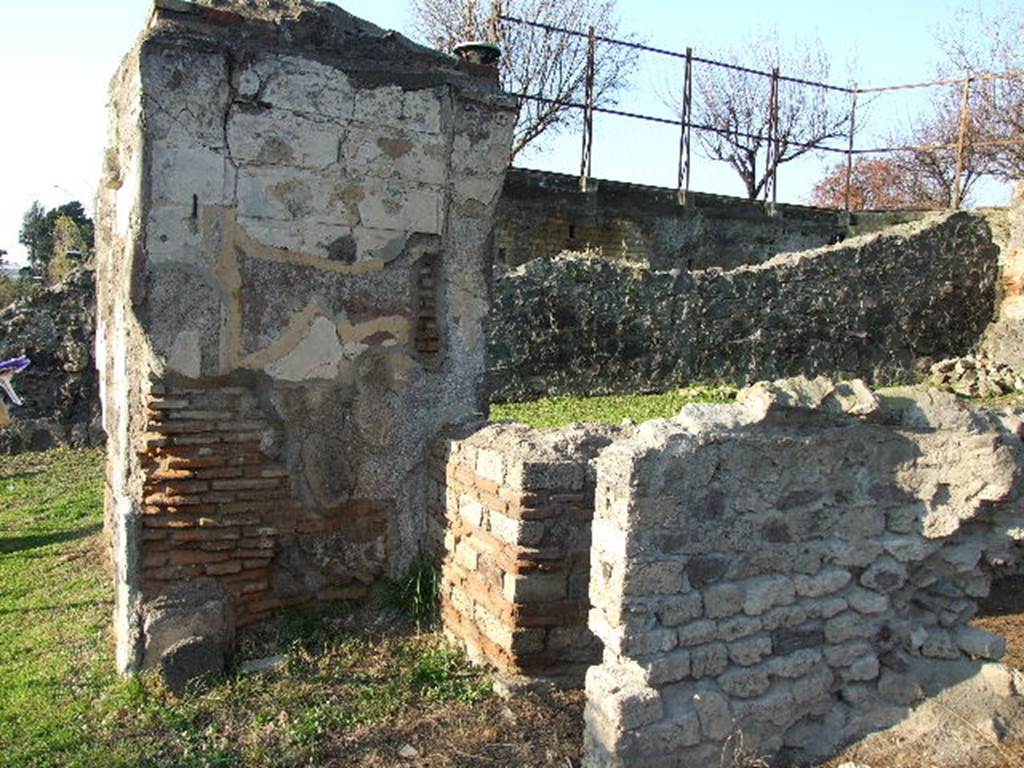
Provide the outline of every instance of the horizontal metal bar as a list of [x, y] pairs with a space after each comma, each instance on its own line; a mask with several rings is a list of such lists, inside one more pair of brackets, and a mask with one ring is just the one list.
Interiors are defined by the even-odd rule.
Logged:
[[[851, 94], [855, 92], [862, 94], [934, 87], [945, 85], [963, 84], [966, 78], [959, 78], [907, 84], [861, 88], [853, 88], [788, 76], [780, 75], [779, 80], [837, 92]], [[596, 41], [679, 59], [686, 59], [685, 53], [624, 40], [597, 35]], [[504, 21], [577, 37], [588, 38], [588, 33], [509, 16], [502, 15], [498, 17]], [[773, 77], [771, 72], [692, 55], [692, 61], [767, 78]], [[1002, 73], [982, 73], [969, 75], [971, 80], [995, 80], [1024, 79], [1024, 71], [1011, 71]]]
[[[686, 53], [648, 46], [643, 44], [596, 35], [596, 41], [656, 54], [686, 60]], [[742, 66], [696, 56], [692, 56], [691, 61], [772, 79], [772, 72]], [[584, 38], [589, 37], [586, 33], [508, 16], [499, 16], [501, 20], [562, 34]], [[851, 88], [783, 75], [779, 75], [779, 80], [844, 93], [853, 93]]]
[[[687, 127], [728, 136], [734, 136], [763, 141], [767, 141], [769, 137], [740, 131], [730, 130], [708, 125], [620, 110], [605, 107], [593, 106], [592, 110], [598, 113], [679, 127]], [[585, 110], [587, 106], [579, 102], [563, 101], [525, 94], [513, 94], [515, 97], [549, 104], [554, 104], [573, 109]], [[786, 145], [841, 154], [847, 154], [846, 148], [837, 148], [824, 145], [817, 145], [787, 140]]]

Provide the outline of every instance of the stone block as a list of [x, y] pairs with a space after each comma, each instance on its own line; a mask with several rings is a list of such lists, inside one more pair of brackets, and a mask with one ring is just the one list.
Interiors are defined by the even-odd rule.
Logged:
[[701, 593], [697, 591], [692, 591], [686, 594], [661, 598], [658, 602], [657, 618], [664, 627], [677, 627], [683, 624], [700, 618], [703, 612], [703, 599]]
[[859, 613], [867, 615], [876, 615], [884, 613], [890, 606], [889, 598], [884, 594], [870, 590], [860, 589], [853, 589], [846, 596], [849, 606]]
[[793, 679], [802, 677], [808, 674], [821, 663], [823, 657], [821, 651], [815, 648], [808, 648], [785, 655], [775, 655], [766, 662], [766, 669], [771, 675], [787, 679]]
[[842, 643], [854, 639], [863, 639], [869, 637], [871, 633], [871, 625], [867, 619], [854, 612], [848, 612], [839, 615], [827, 621], [824, 628], [826, 642], [834, 644]]
[[210, 685], [224, 672], [224, 649], [219, 639], [200, 636], [194, 636], [180, 640], [164, 651], [160, 658], [160, 670], [165, 684], [172, 693], [181, 696], [187, 693], [201, 691]]
[[796, 575], [793, 580], [797, 595], [804, 597], [818, 598], [833, 594], [842, 590], [851, 580], [851, 575], [848, 570], [831, 568], [823, 570], [813, 576], [801, 575]]
[[791, 604], [795, 599], [795, 588], [792, 580], [785, 576], [771, 576], [743, 582], [744, 596], [743, 611], [750, 616], [758, 616], [772, 608]]
[[732, 616], [743, 610], [746, 596], [742, 586], [735, 583], [722, 583], [709, 586], [703, 590], [704, 613], [709, 618], [720, 618]]
[[743, 666], [750, 666], [758, 663], [772, 652], [771, 638], [766, 635], [749, 637], [729, 643], [728, 648], [729, 658], [733, 663]]
[[966, 626], [958, 626], [953, 631], [953, 636], [959, 649], [969, 656], [976, 658], [997, 661], [1006, 654], [1006, 640], [998, 635], [976, 627]]
[[566, 573], [549, 573], [503, 574], [503, 593], [506, 599], [515, 604], [553, 602], [564, 599], [567, 595], [567, 586]]
[[680, 593], [683, 589], [684, 584], [683, 563], [674, 561], [660, 561], [645, 563], [628, 563], [623, 587], [624, 595], [674, 595]]
[[706, 619], [704, 620], [697, 620], [689, 622], [680, 627], [678, 631], [678, 641], [680, 646], [686, 647], [708, 643], [716, 639], [718, 635], [718, 626], [716, 622]]
[[727, 646], [723, 643], [714, 643], [691, 648], [690, 652], [691, 676], [695, 679], [700, 679], [706, 677], [716, 677], [724, 672], [728, 666], [729, 660]]
[[733, 719], [728, 698], [711, 688], [697, 691], [692, 697], [698, 716], [703, 737], [713, 741], [721, 741], [727, 738], [733, 731]]
[[877, 678], [880, 670], [878, 658], [876, 654], [869, 654], [860, 657], [853, 661], [851, 665], [842, 671], [842, 676], [844, 681], [849, 682], [863, 682], [873, 680]]

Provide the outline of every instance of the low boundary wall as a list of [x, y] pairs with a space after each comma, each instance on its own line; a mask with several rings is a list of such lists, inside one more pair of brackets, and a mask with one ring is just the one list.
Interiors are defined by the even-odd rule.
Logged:
[[[434, 455], [446, 464], [444, 472], [445, 511], [436, 505], [432, 517], [437, 521], [444, 514], [445, 539], [442, 578], [442, 610], [448, 634], [476, 660], [486, 662], [503, 671], [560, 678], [570, 684], [581, 684], [586, 668], [600, 659], [600, 643], [586, 627], [590, 570], [590, 524], [593, 514], [595, 479], [591, 461], [621, 430], [597, 427], [575, 428], [544, 434], [519, 425], [491, 425], [465, 439], [442, 441]], [[440, 472], [436, 471], [432, 498], [440, 500]]]
[[[923, 388], [893, 389], [878, 397], [858, 381], [839, 385], [803, 378], [750, 387], [735, 405], [689, 405], [674, 419], [648, 422], [624, 432], [577, 426], [545, 433], [510, 424], [493, 425], [444, 445], [435, 455], [446, 464], [443, 600], [446, 630], [475, 657], [504, 671], [576, 680], [586, 665], [586, 765], [593, 767], [680, 768], [717, 761], [739, 742], [756, 754], [795, 760], [821, 760], [846, 743], [903, 719], [945, 662], [997, 659], [1004, 653], [1003, 639], [970, 626], [978, 599], [988, 594], [993, 571], [1020, 563], [1023, 425], [1018, 415], [970, 409], [952, 395]], [[600, 643], [587, 634], [580, 614], [590, 605], [588, 627]]]
[[489, 373], [493, 401], [521, 401], [547, 395], [656, 392], [698, 381], [724, 380], [741, 384], [803, 374], [862, 379], [878, 384], [917, 380], [932, 362], [970, 352], [996, 312], [997, 249], [984, 216], [959, 213], [942, 215], [822, 249], [779, 256], [767, 262], [726, 271], [660, 271], [598, 259], [568, 256], [534, 261], [497, 278], [489, 324]]

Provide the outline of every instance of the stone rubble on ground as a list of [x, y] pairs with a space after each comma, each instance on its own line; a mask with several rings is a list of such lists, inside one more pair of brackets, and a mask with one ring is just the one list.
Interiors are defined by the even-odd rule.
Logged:
[[968, 356], [945, 359], [931, 366], [929, 384], [962, 396], [977, 398], [989, 398], [1001, 396], [1024, 390], [1024, 376], [1014, 370], [1004, 363], [991, 360], [985, 356]]

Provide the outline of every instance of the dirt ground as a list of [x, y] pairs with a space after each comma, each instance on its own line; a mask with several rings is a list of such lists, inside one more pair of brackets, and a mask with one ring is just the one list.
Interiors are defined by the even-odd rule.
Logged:
[[[410, 717], [387, 727], [352, 732], [333, 744], [327, 765], [378, 768], [404, 765], [419, 768], [482, 768], [497, 767], [580, 768], [584, 695], [580, 691], [516, 697], [508, 701], [496, 697], [480, 704], [447, 706], [442, 710]], [[1000, 728], [981, 728], [957, 712], [965, 697], [975, 693], [969, 689], [941, 700], [902, 730], [882, 732], [817, 768], [837, 768], [849, 762], [868, 768], [1024, 768], [1024, 723], [996, 721]], [[1012, 577], [995, 584], [991, 597], [983, 603], [976, 625], [1003, 635], [1007, 640], [1006, 664], [1024, 668], [1024, 577]], [[753, 759], [743, 766], [703, 766], [699, 768], [749, 768], [769, 765]], [[398, 752], [407, 745], [417, 752], [404, 759]]]

